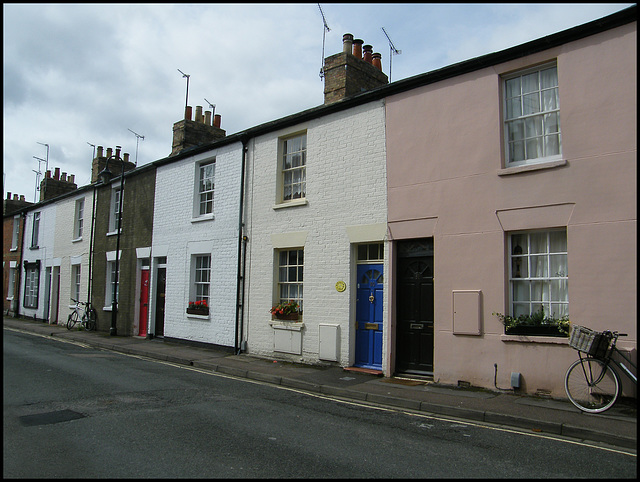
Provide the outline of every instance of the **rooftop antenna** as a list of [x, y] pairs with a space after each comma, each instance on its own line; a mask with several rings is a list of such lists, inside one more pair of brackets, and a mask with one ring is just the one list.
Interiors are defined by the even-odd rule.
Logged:
[[208, 104], [209, 106], [212, 110], [212, 118], [213, 118], [215, 113], [215, 109], [216, 105], [211, 103], [205, 98], [204, 99]]
[[325, 47], [325, 38], [326, 32], [330, 31], [329, 25], [328, 27], [325, 16], [319, 3], [318, 2], [318, 7], [320, 11], [323, 21], [324, 26], [323, 31], [323, 35], [322, 58], [322, 66], [320, 70], [320, 78], [323, 79], [324, 75], [324, 69]]
[[49, 145], [44, 143], [38, 142], [37, 143], [46, 147], [46, 162], [45, 171], [48, 171], [48, 167], [49, 151]]
[[144, 136], [137, 133], [130, 129], [127, 129], [135, 135], [137, 139], [136, 142], [136, 153], [135, 164], [137, 167], [138, 149], [138, 144], [140, 139], [144, 140]]
[[34, 192], [34, 203], [38, 202], [37, 201], [37, 192], [39, 188], [38, 183], [39, 185], [39, 177], [41, 173], [39, 170], [32, 170], [35, 174], [36, 172], [36, 184]]
[[389, 36], [385, 30], [383, 26], [382, 29], [384, 33], [388, 40], [390, 48], [389, 63], [390, 61], [389, 76], [389, 82], [391, 82], [391, 76], [392, 58], [393, 54], [398, 54], [398, 55], [402, 53], [402, 51], [395, 48], [395, 47]]
[[187, 81], [186, 86], [186, 93], [185, 108], [185, 112], [188, 105], [188, 97], [189, 79], [190, 75], [186, 74], [179, 69], [177, 69], [183, 76], [184, 79], [186, 76]]
[[87, 144], [93, 147], [93, 155], [92, 160], [95, 159], [95, 147], [96, 147], [95, 145], [88, 142], [87, 143]]

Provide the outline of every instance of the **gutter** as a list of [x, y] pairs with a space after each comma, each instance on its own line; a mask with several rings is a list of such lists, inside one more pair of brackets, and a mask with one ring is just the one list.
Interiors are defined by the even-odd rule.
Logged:
[[242, 154], [241, 177], [239, 203], [238, 234], [238, 245], [237, 258], [238, 262], [237, 277], [236, 307], [235, 336], [234, 348], [236, 354], [240, 354], [242, 350], [243, 324], [244, 299], [245, 287], [244, 283], [246, 262], [246, 246], [248, 239], [243, 233], [244, 224], [243, 220], [244, 214], [243, 210], [244, 206], [245, 179], [247, 147], [249, 137], [241, 136], [242, 146]]

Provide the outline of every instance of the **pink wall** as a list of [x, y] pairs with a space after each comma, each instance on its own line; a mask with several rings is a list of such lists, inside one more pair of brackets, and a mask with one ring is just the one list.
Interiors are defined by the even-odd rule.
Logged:
[[[563, 374], [577, 355], [564, 340], [536, 337], [527, 342], [520, 337], [505, 336], [499, 320], [490, 313], [508, 311], [505, 231], [566, 226], [568, 247], [570, 313], [572, 322], [598, 330], [609, 329], [630, 333], [620, 345], [632, 351], [635, 359], [636, 339], [637, 244], [636, 39], [636, 22], [578, 41], [386, 98], [389, 231], [392, 240], [434, 236], [435, 258], [435, 331], [434, 380], [454, 384], [460, 379], [492, 389], [494, 385], [494, 363], [498, 364], [498, 387], [509, 387], [510, 372], [522, 372], [524, 391], [531, 393], [540, 391], [564, 398]], [[561, 162], [531, 170], [504, 169], [501, 115], [501, 74], [553, 60], [557, 60], [563, 156]], [[481, 290], [481, 335], [456, 335], [453, 329], [452, 291], [457, 290]], [[394, 347], [392, 294], [388, 342]], [[387, 371], [393, 372], [393, 348], [387, 362]]]

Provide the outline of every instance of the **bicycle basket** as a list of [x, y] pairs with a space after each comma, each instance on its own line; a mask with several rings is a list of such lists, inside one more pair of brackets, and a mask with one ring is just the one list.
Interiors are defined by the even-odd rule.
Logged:
[[596, 358], [604, 358], [608, 355], [610, 347], [611, 336], [603, 333], [597, 332], [585, 327], [578, 325], [572, 325], [572, 328], [569, 340], [569, 345], [573, 348]]

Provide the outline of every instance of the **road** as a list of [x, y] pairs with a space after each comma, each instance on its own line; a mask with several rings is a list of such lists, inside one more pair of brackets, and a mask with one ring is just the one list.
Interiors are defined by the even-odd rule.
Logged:
[[290, 389], [106, 351], [5, 329], [3, 339], [3, 476], [14, 478], [339, 478], [597, 478], [636, 478], [636, 455], [624, 451], [578, 443], [553, 437], [449, 420], [346, 402]]

